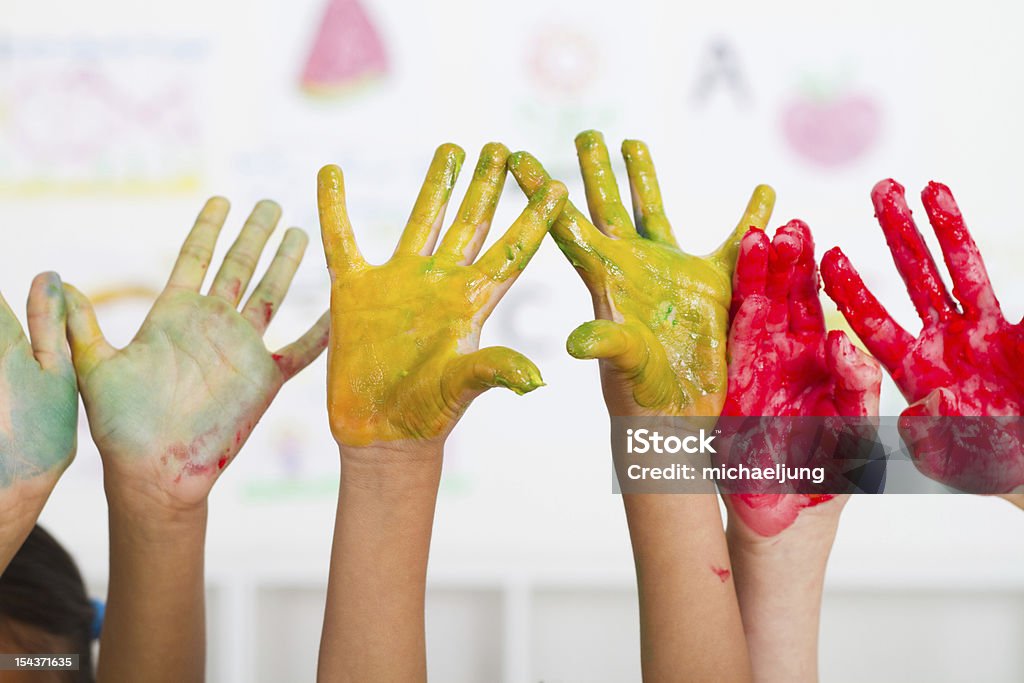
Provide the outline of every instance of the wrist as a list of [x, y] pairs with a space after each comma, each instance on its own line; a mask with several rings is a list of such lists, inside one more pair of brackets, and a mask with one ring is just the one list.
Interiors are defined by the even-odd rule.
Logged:
[[208, 515], [208, 507], [205, 499], [196, 504], [182, 505], [166, 502], [155, 503], [152, 496], [118, 490], [112, 491], [107, 487], [108, 511], [112, 535], [118, 530], [126, 540], [147, 544], [161, 544], [171, 541], [193, 538], [204, 538]]
[[730, 554], [734, 562], [741, 561], [745, 564], [759, 566], [758, 574], [776, 576], [783, 580], [792, 575], [795, 568], [799, 568], [799, 573], [807, 576], [824, 573], [838, 527], [838, 519], [817, 519], [801, 514], [792, 526], [772, 536], [764, 536], [755, 532], [730, 511], [726, 532], [726, 537]]
[[390, 443], [379, 443], [369, 446], [356, 447], [343, 445], [339, 446], [341, 462], [341, 487], [373, 490], [379, 493], [398, 492], [421, 489], [436, 492], [440, 480], [443, 457], [443, 442], [425, 442], [397, 441]]
[[30, 479], [14, 483], [0, 489], [0, 530], [5, 530], [10, 527], [26, 525], [30, 528], [34, 523], [49, 497], [57, 481], [56, 477], [38, 476]]

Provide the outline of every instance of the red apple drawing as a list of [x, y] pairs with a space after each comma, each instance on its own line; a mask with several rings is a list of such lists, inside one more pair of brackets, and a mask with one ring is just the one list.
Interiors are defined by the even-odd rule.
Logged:
[[783, 107], [781, 121], [784, 137], [791, 148], [803, 159], [819, 166], [834, 168], [848, 164], [862, 157], [876, 142], [881, 130], [881, 110], [873, 99], [863, 94], [849, 93], [828, 98], [801, 95]]

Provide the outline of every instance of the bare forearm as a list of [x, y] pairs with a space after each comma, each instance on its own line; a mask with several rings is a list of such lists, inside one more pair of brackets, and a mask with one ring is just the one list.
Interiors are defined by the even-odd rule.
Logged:
[[98, 665], [98, 682], [144, 680], [153, 682], [182, 683], [205, 680], [205, 663], [204, 549], [207, 513], [206, 506], [187, 512], [163, 515], [143, 515], [135, 508], [111, 502], [109, 515], [110, 537], [110, 583]]
[[394, 452], [375, 453], [360, 448], [358, 455], [343, 459], [340, 490], [318, 671], [319, 681], [393, 681], [397, 683], [426, 680], [424, 605], [426, 571], [440, 469], [440, 451], [419, 453], [412, 463], [392, 460]]
[[0, 525], [0, 576], [4, 572], [33, 528], [35, 521], [35, 516], [7, 517]]
[[636, 564], [640, 603], [642, 676], [646, 683], [686, 680], [701, 681], [745, 681], [750, 679], [750, 669], [735, 591], [731, 577], [730, 562], [716, 497], [712, 495], [633, 494], [623, 496]]
[[793, 683], [818, 681], [818, 638], [820, 611], [826, 565], [835, 535], [838, 519], [821, 519], [802, 514], [791, 527], [774, 537], [755, 537], [753, 532], [734, 519], [730, 518], [728, 538], [738, 597], [755, 681], [771, 682], [784, 680]]
[[0, 575], [17, 553], [35, 525], [52, 489], [53, 483], [40, 484], [39, 482], [28, 484], [22, 482], [9, 485], [6, 489], [0, 489]]

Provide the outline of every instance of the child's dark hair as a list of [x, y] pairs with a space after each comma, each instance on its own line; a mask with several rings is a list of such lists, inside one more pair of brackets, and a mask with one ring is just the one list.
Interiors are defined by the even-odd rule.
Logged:
[[79, 671], [62, 671], [58, 677], [44, 679], [73, 683], [92, 683], [94, 679], [91, 662], [91, 643], [95, 609], [87, 595], [81, 575], [71, 556], [48, 532], [36, 525], [20, 549], [0, 577], [0, 642], [20, 654], [79, 654]]

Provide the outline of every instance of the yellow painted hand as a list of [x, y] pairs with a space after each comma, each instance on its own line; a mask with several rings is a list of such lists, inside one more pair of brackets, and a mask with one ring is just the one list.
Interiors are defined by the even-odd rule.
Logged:
[[288, 229], [274, 260], [240, 312], [237, 308], [253, 275], [260, 256], [280, 216], [280, 209], [270, 201], [259, 202], [226, 256], [207, 296], [199, 293], [229, 207], [222, 197], [207, 201], [185, 243], [168, 282], [132, 342], [123, 349], [113, 349], [102, 336], [90, 301], [75, 289], [67, 285], [69, 338], [79, 384], [94, 439], [103, 458], [108, 496], [142, 494], [145, 502], [185, 507], [204, 502], [214, 482], [240, 449], [284, 382], [312, 362], [326, 346], [328, 326], [327, 314], [297, 341], [276, 353], [266, 350], [262, 336], [284, 298], [309, 240], [300, 229]]
[[[716, 251], [702, 258], [680, 250], [664, 211], [654, 168], [645, 143], [626, 140], [621, 147], [628, 171], [636, 228], [623, 205], [601, 133], [590, 131], [577, 135], [576, 144], [593, 225], [569, 202], [550, 233], [578, 272], [592, 295], [596, 320], [581, 325], [568, 337], [567, 350], [576, 358], [599, 359], [605, 400], [612, 415], [670, 415], [719, 416], [727, 390], [726, 343], [732, 279], [740, 239], [752, 225], [764, 229], [774, 205], [774, 191], [765, 185], [757, 186], [737, 227]], [[522, 151], [511, 156], [509, 167], [527, 195], [548, 181], [548, 175], [536, 159]]]
[[465, 154], [459, 147], [448, 143], [437, 150], [409, 220], [392, 258], [384, 265], [370, 266], [360, 256], [346, 211], [343, 177], [338, 166], [323, 167], [318, 178], [319, 211], [325, 251], [332, 280], [328, 405], [332, 432], [341, 446], [365, 446], [385, 442], [443, 440], [474, 397], [489, 388], [502, 385], [522, 395], [543, 384], [537, 367], [523, 355], [502, 346], [478, 350], [481, 326], [531, 258], [565, 202], [566, 190], [560, 182], [538, 183], [523, 214], [495, 244], [476, 260], [486, 237], [505, 181], [508, 151], [502, 144], [486, 144], [458, 215], [434, 252], [450, 195]]

